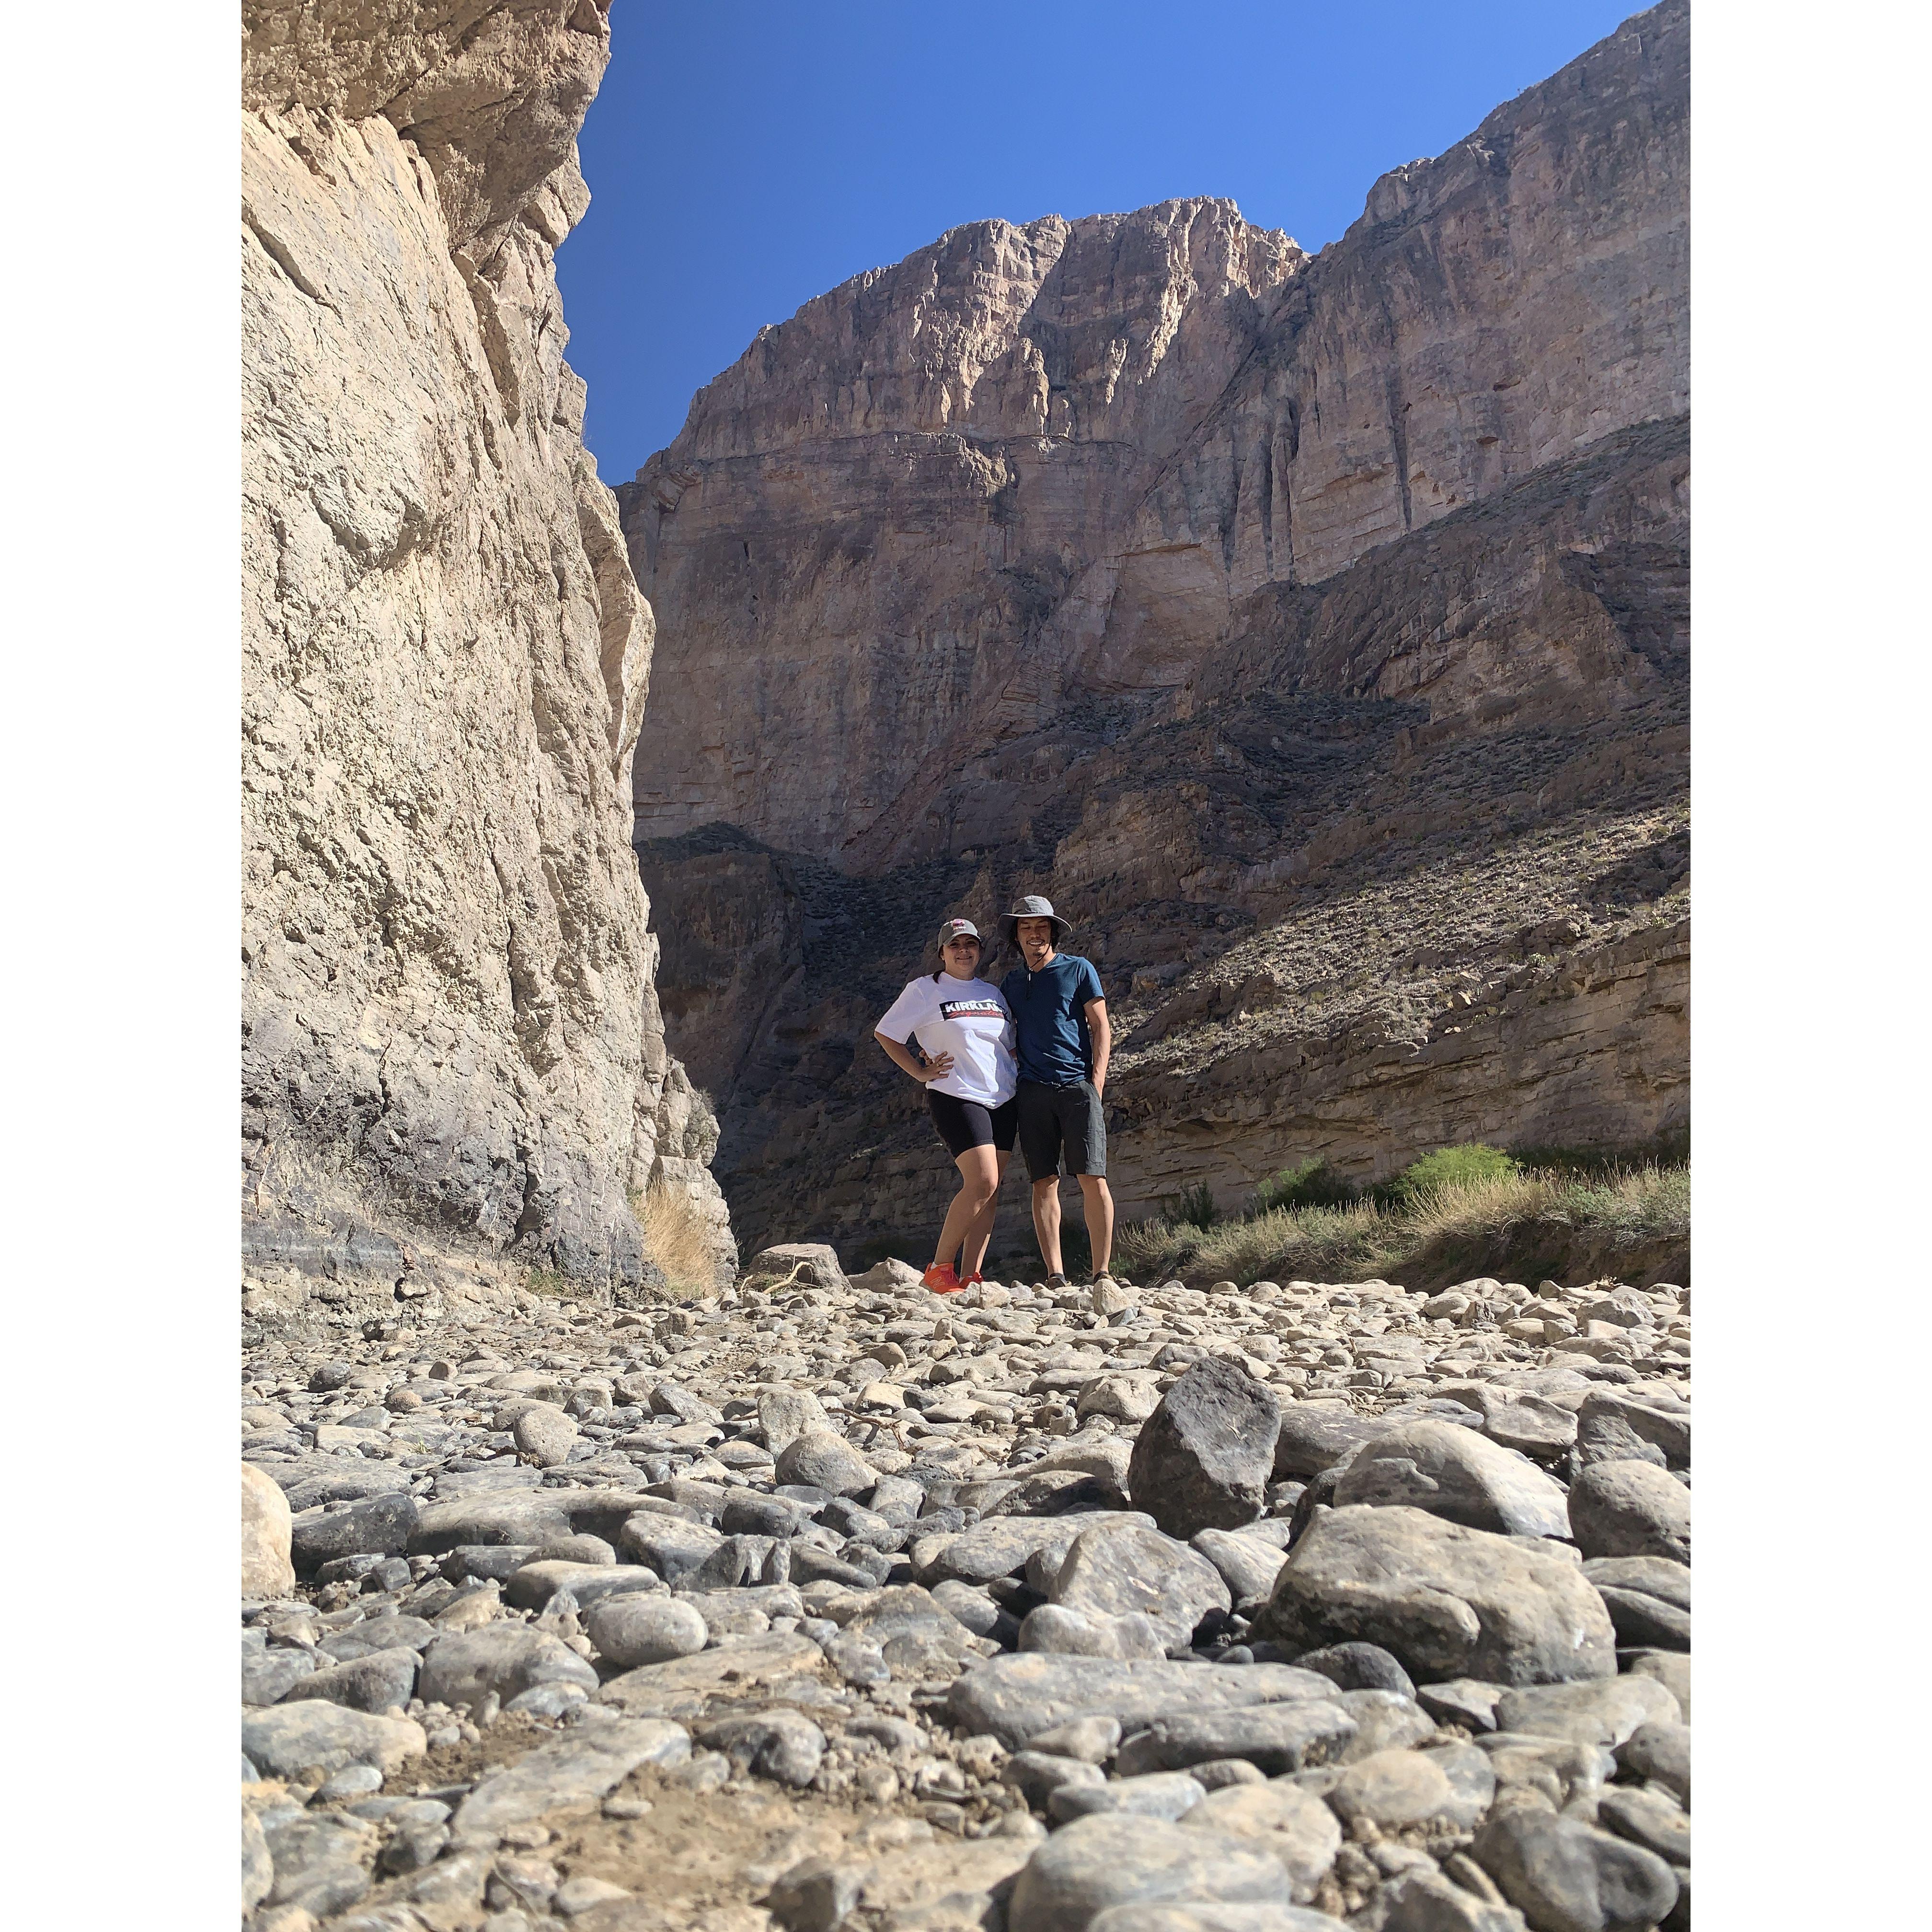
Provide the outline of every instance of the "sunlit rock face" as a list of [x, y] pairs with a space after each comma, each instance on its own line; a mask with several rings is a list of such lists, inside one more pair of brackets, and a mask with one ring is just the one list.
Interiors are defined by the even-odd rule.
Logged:
[[1112, 1085], [1118, 1180], [1131, 1211], [1200, 1178], [1231, 1202], [1274, 1168], [1319, 1154], [1367, 1174], [1448, 1139], [1634, 1147], [1677, 1132], [1687, 1120], [1688, 12], [1672, 4], [1638, 16], [1444, 154], [1385, 176], [1348, 234], [1313, 258], [1220, 200], [1175, 201], [1126, 214], [976, 224], [808, 303], [696, 397], [682, 433], [619, 493], [630, 556], [661, 632], [634, 778], [643, 870], [671, 932], [660, 982], [671, 1038], [722, 1112], [720, 1172], [757, 1239], [802, 1202], [816, 1232], [858, 1232], [883, 1212], [918, 1226], [948, 1188], [916, 1102], [867, 1036], [938, 918], [1043, 890], [1078, 919], [1126, 1042]]
[[272, 1274], [434, 1274], [437, 1256], [510, 1256], [592, 1280], [638, 1285], [653, 1271], [628, 1197], [656, 1182], [706, 1199], [722, 1254], [730, 1238], [706, 1172], [710, 1119], [666, 1053], [652, 980], [656, 947], [631, 850], [630, 767], [652, 660], [653, 616], [630, 571], [612, 497], [581, 443], [584, 385], [568, 368], [551, 253], [588, 206], [574, 139], [610, 53], [604, 7], [582, 0], [513, 6], [330, 8], [256, 2], [245, 7], [243, 185], [244, 1237], [251, 1267]]

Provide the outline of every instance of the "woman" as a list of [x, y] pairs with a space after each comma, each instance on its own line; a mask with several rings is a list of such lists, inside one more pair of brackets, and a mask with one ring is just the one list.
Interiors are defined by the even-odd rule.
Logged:
[[[1017, 1081], [1012, 1018], [1000, 990], [976, 976], [982, 946], [976, 927], [969, 921], [952, 919], [939, 929], [940, 969], [910, 982], [875, 1030], [875, 1037], [894, 1064], [926, 1088], [928, 1110], [961, 1174], [962, 1184], [943, 1223], [934, 1263], [924, 1271], [924, 1284], [940, 1294], [956, 1292], [982, 1280], [980, 1270], [993, 1228], [998, 1189], [1016, 1141]], [[926, 1058], [922, 1064], [908, 1048], [915, 1037]]]

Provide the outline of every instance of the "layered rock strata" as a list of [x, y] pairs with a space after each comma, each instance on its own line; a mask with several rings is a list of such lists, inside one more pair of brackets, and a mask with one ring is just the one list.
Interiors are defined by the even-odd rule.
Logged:
[[1109, 1098], [1128, 1211], [1202, 1179], [1226, 1202], [1273, 1169], [1318, 1155], [1368, 1176], [1449, 1139], [1636, 1148], [1685, 1127], [1688, 626], [1687, 10], [1670, 3], [1640, 16], [1442, 157], [1385, 176], [1348, 235], [1314, 258], [1219, 201], [1174, 202], [1127, 215], [976, 224], [806, 305], [696, 398], [684, 431], [619, 494], [632, 562], [664, 628], [634, 774], [642, 868], [676, 934], [660, 976], [670, 1030], [722, 1116], [720, 1170], [754, 1238], [782, 1224], [843, 1237], [923, 1225], [950, 1186], [911, 1094], [867, 1039], [938, 918], [1043, 890], [1076, 915], [1127, 1037]]
[[505, 1256], [593, 1280], [637, 1286], [654, 1277], [632, 1202], [651, 1190], [682, 1198], [728, 1259], [729, 1226], [705, 1166], [716, 1130], [664, 1047], [652, 980], [656, 948], [630, 849], [629, 770], [650, 670], [653, 617], [630, 572], [614, 502], [581, 442], [584, 385], [568, 368], [551, 254], [588, 205], [574, 136], [609, 56], [605, 7], [591, 0], [346, 10], [254, 0], [243, 9], [244, 1240], [251, 1274], [290, 1285], [326, 1275], [412, 1294]]

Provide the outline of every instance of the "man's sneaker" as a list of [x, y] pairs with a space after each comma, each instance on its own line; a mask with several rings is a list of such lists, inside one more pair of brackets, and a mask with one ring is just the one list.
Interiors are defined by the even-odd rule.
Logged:
[[1066, 1275], [1061, 1273], [1056, 1273], [1048, 1275], [1043, 1285], [1048, 1291], [1066, 1289], [1070, 1285]]
[[960, 1281], [953, 1265], [950, 1263], [934, 1263], [925, 1270], [922, 1278], [923, 1285], [936, 1294], [947, 1294], [961, 1292], [967, 1284]]

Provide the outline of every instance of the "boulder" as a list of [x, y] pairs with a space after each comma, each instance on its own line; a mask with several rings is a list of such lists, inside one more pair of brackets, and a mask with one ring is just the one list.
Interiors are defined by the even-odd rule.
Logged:
[[1538, 1932], [1646, 1932], [1668, 1915], [1678, 1900], [1678, 1882], [1668, 1864], [1652, 1852], [1581, 1822], [1519, 1804], [1496, 1811], [1475, 1840], [1470, 1854]]
[[548, 1402], [535, 1402], [522, 1410], [511, 1427], [518, 1450], [532, 1466], [541, 1469], [566, 1463], [578, 1438], [578, 1425], [562, 1408]]
[[1111, 1906], [1185, 1901], [1235, 1900], [1288, 1904], [1289, 1880], [1284, 1865], [1250, 1840], [1144, 1817], [1104, 1814], [1077, 1820], [1055, 1833], [1035, 1850], [1014, 1885], [1006, 1912], [1009, 1932], [1086, 1932], [1096, 1916]]
[[587, 1806], [607, 1794], [640, 1766], [674, 1766], [690, 1756], [690, 1736], [682, 1726], [660, 1719], [617, 1719], [586, 1726], [539, 1746], [503, 1768], [486, 1774], [462, 1802], [452, 1824], [458, 1837], [491, 1839], [508, 1827], [554, 1810]]
[[1360, 1417], [1346, 1406], [1291, 1402], [1281, 1404], [1272, 1473], [1274, 1480], [1306, 1480], [1333, 1466], [1386, 1425]]
[[968, 1735], [992, 1734], [1010, 1750], [1025, 1747], [1034, 1736], [1084, 1718], [1111, 1718], [1127, 1730], [1142, 1729], [1163, 1715], [1334, 1696], [1334, 1687], [1325, 1678], [1283, 1665], [1258, 1664], [1238, 1668], [1216, 1668], [1180, 1662], [1126, 1662], [1090, 1658], [1034, 1653], [994, 1657], [962, 1673], [953, 1683], [947, 1707], [955, 1724]]
[[1255, 1620], [1256, 1634], [1301, 1650], [1354, 1640], [1375, 1643], [1391, 1653], [1417, 1682], [1466, 1676], [1510, 1685], [1604, 1678], [1616, 1674], [1615, 1633], [1602, 1601], [1569, 1552], [1556, 1545], [1469, 1528], [1413, 1508], [1356, 1506], [1333, 1508], [1313, 1521], [1284, 1564], [1270, 1601]]
[[797, 1284], [836, 1292], [844, 1292], [850, 1286], [834, 1250], [828, 1244], [800, 1243], [776, 1244], [755, 1253], [746, 1270], [746, 1279], [769, 1282], [789, 1279]]
[[1124, 1741], [1116, 1754], [1116, 1766], [1123, 1776], [1188, 1768], [1195, 1764], [1226, 1759], [1245, 1760], [1270, 1777], [1294, 1773], [1334, 1762], [1357, 1734], [1357, 1723], [1338, 1700], [1308, 1697], [1256, 1706], [1161, 1715]]
[[427, 1750], [427, 1739], [422, 1726], [412, 1720], [366, 1714], [332, 1702], [306, 1700], [244, 1712], [242, 1725], [242, 1752], [265, 1778], [292, 1778], [312, 1768], [330, 1774], [354, 1763], [368, 1765], [386, 1774]]
[[1228, 1611], [1232, 1601], [1228, 1586], [1213, 1563], [1186, 1545], [1131, 1519], [1095, 1524], [1075, 1538], [1057, 1572], [1050, 1594], [1051, 1604], [1078, 1613], [1109, 1618], [1143, 1614], [1164, 1633], [1170, 1647], [1185, 1648], [1202, 1618], [1211, 1611]]
[[1587, 1682], [1526, 1687], [1505, 1690], [1496, 1706], [1498, 1730], [1508, 1732], [1556, 1736], [1578, 1743], [1615, 1747], [1623, 1743], [1641, 1725], [1655, 1719], [1676, 1724], [1681, 1714], [1676, 1699], [1667, 1688], [1652, 1678], [1627, 1675]]
[[758, 1418], [766, 1450], [776, 1458], [802, 1436], [834, 1433], [830, 1418], [814, 1395], [807, 1390], [770, 1386], [759, 1390], [756, 1397]]
[[394, 1492], [352, 1502], [320, 1504], [296, 1514], [291, 1522], [291, 1557], [298, 1572], [309, 1575], [330, 1560], [356, 1555], [391, 1556], [406, 1551], [418, 1522], [418, 1507], [412, 1497], [405, 1492]]
[[291, 1558], [292, 1512], [281, 1487], [260, 1469], [245, 1462], [242, 1464], [241, 1533], [242, 1546], [241, 1594], [246, 1598], [272, 1600], [289, 1597], [295, 1587], [295, 1574]]
[[779, 1485], [799, 1485], [818, 1489], [834, 1496], [854, 1496], [868, 1492], [878, 1480], [878, 1474], [842, 1437], [825, 1430], [806, 1433], [790, 1442], [776, 1456], [776, 1480]]
[[1662, 1557], [1594, 1558], [1584, 1563], [1584, 1574], [1604, 1598], [1622, 1646], [1630, 1648], [1660, 1648], [1688, 1651], [1690, 1646], [1690, 1569], [1685, 1565]]
[[1281, 1423], [1280, 1404], [1273, 1391], [1236, 1364], [1211, 1356], [1190, 1366], [1166, 1392], [1140, 1431], [1129, 1465], [1127, 1489], [1135, 1508], [1150, 1514], [1166, 1534], [1184, 1540], [1205, 1528], [1236, 1528], [1262, 1515], [1266, 1487], [1273, 1478], [1275, 1446]]
[[364, 1712], [380, 1713], [394, 1708], [400, 1713], [413, 1694], [421, 1660], [413, 1649], [398, 1648], [375, 1651], [305, 1675], [285, 1694], [283, 1702], [304, 1699], [323, 1700]]
[[1017, 1636], [1018, 1651], [1123, 1660], [1164, 1658], [1169, 1648], [1169, 1634], [1144, 1616], [1082, 1612], [1049, 1603], [1036, 1606], [1022, 1620]]
[[1663, 1468], [1648, 1462], [1625, 1460], [1595, 1462], [1582, 1469], [1569, 1492], [1568, 1513], [1572, 1534], [1586, 1558], [1658, 1556], [1685, 1565], [1690, 1561], [1690, 1498], [1688, 1489]]
[[1293, 1898], [1300, 1902], [1310, 1899], [1332, 1867], [1342, 1840], [1334, 1813], [1316, 1793], [1284, 1779], [1255, 1784], [1232, 1784], [1211, 1792], [1184, 1820], [1188, 1828], [1212, 1832], [1252, 1841], [1279, 1859], [1289, 1874]]
[[1259, 1536], [1209, 1528], [1197, 1532], [1191, 1540], [1191, 1546], [1215, 1566], [1228, 1588], [1235, 1606], [1265, 1601], [1286, 1555], [1284, 1548]]
[[1532, 1461], [1472, 1430], [1446, 1422], [1418, 1419], [1374, 1436], [1354, 1453], [1335, 1484], [1335, 1505], [1410, 1505], [1472, 1528], [1523, 1537], [1567, 1537], [1570, 1528], [1564, 1490]]
[[664, 1596], [628, 1594], [606, 1598], [588, 1613], [586, 1632], [598, 1655], [628, 1670], [692, 1654], [704, 1648], [709, 1634], [704, 1618], [687, 1600]]

